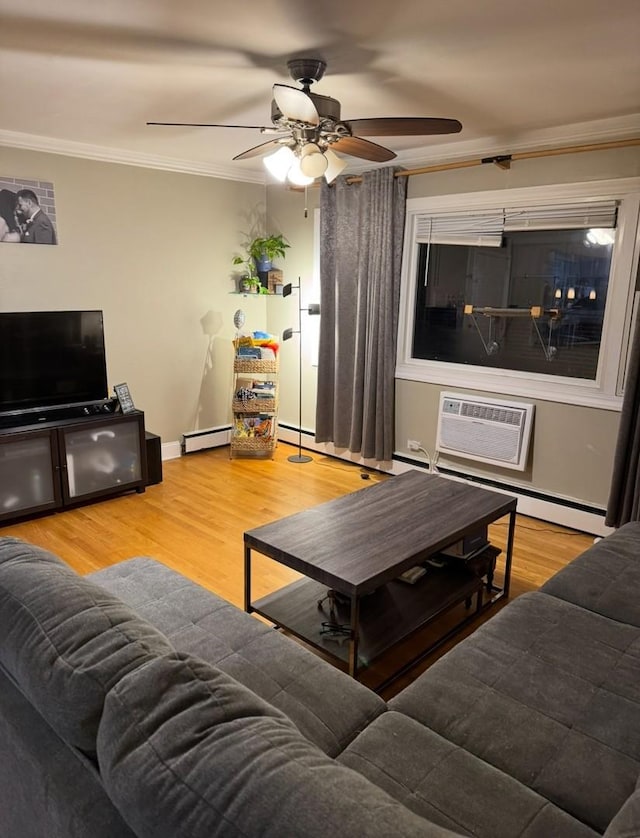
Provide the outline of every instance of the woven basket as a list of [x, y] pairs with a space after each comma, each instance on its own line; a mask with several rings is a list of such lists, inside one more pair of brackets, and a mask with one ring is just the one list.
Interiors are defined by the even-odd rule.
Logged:
[[278, 363], [276, 359], [244, 359], [236, 357], [234, 360], [234, 371], [237, 373], [276, 373], [278, 369]]
[[267, 413], [276, 413], [276, 403], [275, 399], [256, 398], [248, 400], [233, 399], [232, 406], [233, 411], [237, 413], [241, 412], [255, 414]]
[[275, 436], [270, 438], [245, 438], [233, 439], [231, 444], [232, 450], [253, 451], [270, 451], [276, 448], [276, 440]]

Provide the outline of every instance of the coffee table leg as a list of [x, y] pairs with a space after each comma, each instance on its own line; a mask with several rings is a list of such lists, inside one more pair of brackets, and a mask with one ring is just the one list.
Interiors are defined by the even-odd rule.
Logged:
[[353, 595], [351, 598], [351, 634], [349, 642], [349, 675], [354, 678], [357, 678], [358, 658], [359, 619], [359, 597]]
[[245, 545], [244, 552], [244, 606], [247, 613], [251, 613], [251, 548]]
[[515, 509], [509, 513], [509, 526], [507, 544], [505, 563], [505, 570], [503, 590], [503, 596], [508, 597], [509, 593], [512, 558], [516, 518], [516, 512]]

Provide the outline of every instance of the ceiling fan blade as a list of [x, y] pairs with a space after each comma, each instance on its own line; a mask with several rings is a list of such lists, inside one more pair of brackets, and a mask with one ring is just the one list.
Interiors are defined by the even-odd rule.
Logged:
[[211, 124], [209, 123], [188, 123], [166, 122], [146, 122], [146, 125], [151, 126], [163, 126], [186, 127], [207, 127], [230, 128], [255, 129], [265, 132], [273, 131], [273, 127], [268, 127], [248, 125]]
[[406, 136], [429, 135], [459, 133], [463, 127], [458, 120], [441, 118], [399, 117], [388, 117], [386, 118], [375, 118], [350, 120], [346, 122], [355, 134], [367, 136]]
[[284, 117], [290, 120], [302, 122], [312, 125], [318, 125], [320, 120], [318, 112], [311, 98], [302, 90], [287, 85], [275, 84], [273, 87], [273, 97], [278, 108]]
[[271, 151], [284, 146], [279, 140], [271, 140], [251, 148], [246, 151], [239, 154], [232, 158], [234, 160], [248, 159], [266, 154]]
[[359, 137], [344, 137], [331, 144], [330, 148], [335, 151], [357, 157], [376, 162], [385, 162], [393, 159], [397, 156], [394, 152], [382, 146]]

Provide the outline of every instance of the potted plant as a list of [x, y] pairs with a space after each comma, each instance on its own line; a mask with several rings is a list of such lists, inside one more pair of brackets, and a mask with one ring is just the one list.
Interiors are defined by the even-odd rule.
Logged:
[[264, 237], [258, 237], [252, 240], [248, 249], [249, 256], [255, 260], [256, 266], [259, 272], [270, 271], [273, 261], [276, 257], [285, 258], [286, 254], [286, 249], [290, 247], [281, 234]]
[[250, 256], [244, 259], [240, 256], [235, 256], [232, 262], [235, 265], [245, 265], [245, 271], [239, 280], [239, 291], [247, 293], [268, 293], [268, 290], [262, 286], [260, 279], [257, 274], [253, 258]]
[[243, 276], [239, 282], [240, 291], [246, 293], [258, 293], [258, 290], [261, 284], [258, 278], [254, 276]]

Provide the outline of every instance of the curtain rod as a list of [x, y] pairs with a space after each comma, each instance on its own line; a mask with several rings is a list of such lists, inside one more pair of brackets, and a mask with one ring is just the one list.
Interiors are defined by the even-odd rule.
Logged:
[[[509, 169], [513, 161], [584, 152], [615, 149], [627, 147], [640, 146], [640, 137], [628, 139], [571, 146], [516, 153], [504, 155], [495, 155], [483, 158], [478, 158], [465, 161], [456, 161], [411, 169], [401, 170], [395, 173], [395, 177], [407, 177], [415, 175], [467, 168], [492, 163], [505, 170]], [[361, 176], [349, 176], [345, 179], [348, 184], [361, 183], [363, 179]]]

